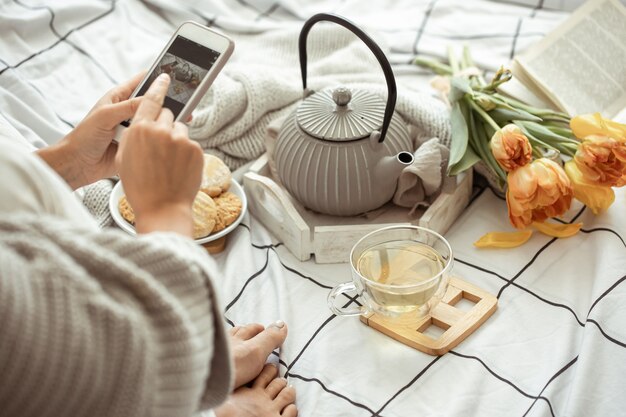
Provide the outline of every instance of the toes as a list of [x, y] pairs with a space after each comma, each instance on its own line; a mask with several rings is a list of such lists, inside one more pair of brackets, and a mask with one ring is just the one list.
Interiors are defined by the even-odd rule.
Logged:
[[271, 381], [267, 387], [265, 389], [266, 393], [268, 394], [271, 399], [275, 399], [280, 392], [287, 386], [287, 380], [284, 378], [275, 378], [275, 379]]
[[287, 386], [280, 392], [274, 401], [281, 410], [289, 405], [294, 403], [296, 398], [296, 393], [294, 388], [290, 386]]
[[261, 352], [261, 356], [266, 357], [270, 355], [273, 350], [281, 346], [285, 340], [288, 332], [287, 325], [281, 321], [277, 321], [277, 322], [270, 324], [264, 331], [260, 332], [250, 339], [250, 343], [253, 343]]
[[268, 364], [264, 366], [261, 372], [254, 381], [253, 388], [259, 387], [263, 389], [267, 387], [273, 379], [275, 379], [278, 374], [278, 369], [275, 365]]
[[290, 404], [282, 411], [281, 416], [284, 417], [296, 417], [298, 414], [297, 408], [295, 404]]
[[248, 340], [252, 338], [260, 333], [264, 330], [264, 326], [258, 323], [249, 324], [244, 326], [237, 326], [233, 328], [230, 332], [231, 336], [244, 340]]

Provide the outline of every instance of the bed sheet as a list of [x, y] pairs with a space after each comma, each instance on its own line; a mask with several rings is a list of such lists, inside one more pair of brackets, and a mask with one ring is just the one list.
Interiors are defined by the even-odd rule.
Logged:
[[[443, 357], [432, 357], [405, 346], [363, 325], [358, 319], [337, 317], [330, 312], [325, 301], [331, 287], [350, 278], [347, 264], [319, 265], [313, 261], [299, 262], [250, 214], [228, 238], [226, 251], [216, 256], [222, 274], [216, 279], [221, 290], [225, 319], [231, 325], [284, 319], [290, 328], [287, 342], [272, 357], [297, 391], [301, 416], [626, 416], [625, 378], [626, 370], [626, 293], [625, 192], [618, 190], [615, 203], [604, 215], [596, 216], [579, 204], [562, 217], [562, 222], [584, 222], [582, 232], [570, 239], [554, 239], [535, 234], [525, 246], [512, 250], [478, 250], [471, 243], [488, 231], [509, 229], [505, 203], [488, 189], [477, 189], [471, 204], [446, 235], [455, 252], [455, 273], [498, 296], [500, 306], [493, 316], [465, 341]], [[429, 74], [409, 64], [417, 53], [443, 58], [447, 45], [470, 44], [478, 65], [491, 71], [545, 35], [567, 16], [573, 3], [556, 1], [416, 0], [381, 1], [231, 0], [178, 1], [152, 0], [66, 0], [58, 3], [35, 0], [3, 0], [0, 4], [0, 113], [37, 148], [57, 141], [74, 126], [105, 91], [148, 65], [180, 22], [189, 18], [220, 29], [243, 42], [254, 42], [254, 34], [299, 27], [304, 19], [316, 12], [333, 12], [345, 15], [384, 42], [398, 78], [428, 92]], [[239, 55], [232, 62], [245, 63], [247, 57]]]

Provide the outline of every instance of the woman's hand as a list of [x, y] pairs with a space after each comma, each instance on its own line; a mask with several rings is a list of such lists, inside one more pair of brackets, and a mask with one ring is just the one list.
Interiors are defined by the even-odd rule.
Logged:
[[170, 82], [170, 77], [163, 73], [153, 83], [144, 96], [133, 118], [133, 122], [129, 128], [124, 131], [117, 154], [116, 163], [127, 198], [134, 211], [136, 219], [136, 229], [138, 233], [147, 233], [153, 231], [173, 231], [191, 237], [193, 228], [191, 207], [201, 183], [202, 170], [204, 162], [202, 150], [198, 143], [189, 140], [186, 126], [179, 122], [173, 122], [174, 116], [170, 110], [162, 107]]
[[118, 145], [112, 142], [116, 128], [120, 122], [133, 117], [142, 98], [128, 99], [143, 77], [145, 73], [140, 73], [127, 82], [112, 89], [100, 99], [81, 122], [64, 138], [57, 144], [37, 151], [40, 157], [46, 161], [74, 189], [116, 174], [116, 168], [114, 162]]

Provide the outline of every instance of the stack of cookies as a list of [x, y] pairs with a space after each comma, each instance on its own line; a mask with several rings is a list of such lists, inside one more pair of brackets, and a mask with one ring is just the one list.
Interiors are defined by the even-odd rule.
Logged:
[[[242, 202], [238, 196], [229, 191], [232, 179], [230, 170], [220, 158], [212, 155], [204, 154], [204, 160], [203, 177], [200, 189], [193, 203], [192, 209], [193, 213], [193, 239], [200, 239], [223, 230], [235, 221], [240, 215], [242, 208]], [[122, 196], [118, 205], [120, 213], [125, 220], [134, 225], [135, 221], [135, 216], [126, 196]]]

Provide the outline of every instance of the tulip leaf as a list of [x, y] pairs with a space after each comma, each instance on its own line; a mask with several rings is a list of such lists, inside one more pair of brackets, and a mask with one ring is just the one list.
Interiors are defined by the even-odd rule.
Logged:
[[563, 141], [567, 139], [560, 135], [541, 125], [537, 123], [523, 123], [523, 126], [533, 135], [545, 142], [556, 141]]
[[468, 145], [468, 128], [459, 102], [455, 102], [452, 106], [450, 117], [451, 117], [451, 128], [452, 132], [450, 153], [450, 157], [448, 165], [448, 170], [449, 170], [462, 159], [466, 152]]
[[453, 176], [458, 174], [470, 168], [475, 164], [481, 160], [481, 159], [474, 151], [471, 147], [467, 147], [466, 151], [462, 158], [457, 163], [453, 165], [448, 167], [447, 175]]
[[473, 91], [468, 80], [466, 78], [456, 77], [451, 78], [451, 89], [448, 97], [450, 102], [454, 103], [458, 101], [466, 94], [473, 95]]
[[509, 232], [491, 232], [484, 235], [473, 244], [479, 248], [511, 248], [523, 245], [525, 243], [529, 240], [532, 235], [532, 230], [523, 230], [525, 231]]
[[579, 232], [582, 226], [582, 223], [568, 224], [561, 224], [542, 222], [533, 222], [533, 226], [540, 232], [548, 236], [560, 238], [565, 238], [573, 236]]
[[495, 109], [488, 112], [488, 113], [499, 125], [503, 125], [515, 120], [528, 121], [541, 122], [542, 119], [527, 112], [523, 110], [519, 109], [505, 108], [499, 107]]

